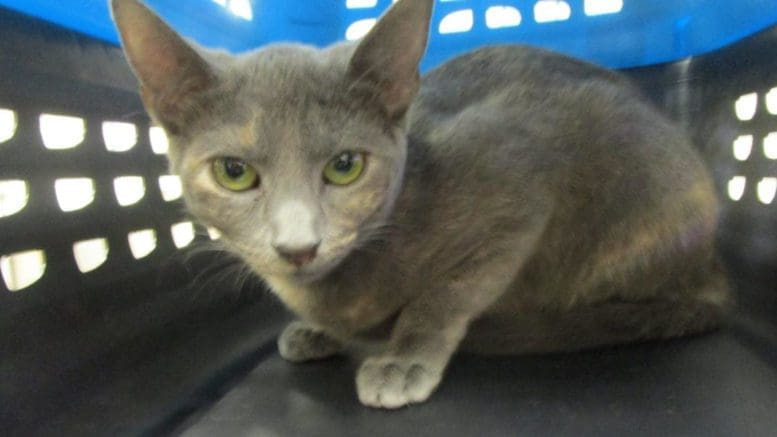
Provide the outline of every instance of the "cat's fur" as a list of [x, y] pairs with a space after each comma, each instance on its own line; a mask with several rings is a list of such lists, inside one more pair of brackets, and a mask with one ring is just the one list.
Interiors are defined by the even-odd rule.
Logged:
[[[729, 300], [725, 278], [717, 267], [713, 251], [717, 206], [712, 181], [686, 136], [640, 98], [637, 91], [617, 74], [543, 50], [514, 46], [484, 48], [448, 62], [419, 80], [418, 65], [425, 49], [433, 0], [400, 0], [359, 44], [341, 44], [322, 50], [296, 45], [276, 45], [238, 56], [208, 51], [185, 42], [137, 0], [113, 0], [112, 5], [127, 55], [142, 84], [142, 94], [148, 110], [170, 135], [170, 165], [183, 179], [187, 206], [201, 221], [222, 231], [225, 247], [241, 257], [299, 317], [279, 338], [279, 353], [293, 362], [325, 358], [354, 343], [383, 345], [363, 361], [356, 378], [358, 396], [365, 405], [393, 408], [427, 399], [437, 385], [452, 354], [459, 348], [494, 353], [564, 351], [637, 340], [665, 338], [704, 331], [718, 324]], [[214, 182], [210, 163], [217, 157], [239, 157], [255, 167], [261, 176], [260, 188], [241, 193], [228, 192]], [[347, 150], [368, 152], [367, 171], [353, 184], [342, 188], [323, 183], [322, 168], [335, 155]], [[298, 269], [272, 249], [277, 242], [294, 246], [319, 244], [316, 259]]]

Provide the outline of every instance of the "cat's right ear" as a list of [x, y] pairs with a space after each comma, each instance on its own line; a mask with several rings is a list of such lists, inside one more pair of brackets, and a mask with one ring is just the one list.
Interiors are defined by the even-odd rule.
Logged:
[[111, 7], [114, 20], [118, 28], [125, 53], [141, 85], [141, 93], [145, 106], [160, 123], [172, 133], [177, 134], [197, 115], [201, 94], [216, 83], [211, 66], [180, 36], [158, 16], [138, 0], [111, 0]]

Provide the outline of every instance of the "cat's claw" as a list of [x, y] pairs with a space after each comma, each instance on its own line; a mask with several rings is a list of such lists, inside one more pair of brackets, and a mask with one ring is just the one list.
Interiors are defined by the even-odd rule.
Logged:
[[427, 400], [442, 379], [442, 369], [436, 369], [417, 360], [389, 356], [369, 358], [362, 364], [357, 374], [356, 382], [359, 399], [365, 405], [373, 407], [395, 409], [413, 403], [419, 403]]
[[288, 361], [295, 362], [300, 362], [323, 359], [339, 353], [342, 349], [342, 345], [340, 343], [326, 335], [326, 333], [303, 322], [296, 321], [289, 324], [283, 331], [278, 340], [278, 349], [281, 356]]

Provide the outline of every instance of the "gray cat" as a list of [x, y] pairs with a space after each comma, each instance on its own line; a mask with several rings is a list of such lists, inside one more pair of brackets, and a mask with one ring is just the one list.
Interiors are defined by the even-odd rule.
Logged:
[[186, 42], [137, 0], [112, 0], [113, 11], [129, 61], [140, 80], [144, 105], [170, 136], [170, 165], [182, 177], [187, 207], [200, 221], [221, 231], [225, 248], [241, 257], [301, 319], [284, 329], [278, 343], [281, 356], [295, 362], [320, 359], [352, 349], [369, 351], [356, 375], [357, 396], [367, 406], [393, 408], [426, 400], [439, 383], [450, 357], [458, 350], [503, 354], [565, 351], [703, 332], [719, 324], [729, 303], [728, 287], [712, 250], [718, 212], [713, 183], [687, 137], [649, 105], [620, 75], [560, 55], [521, 46], [489, 47], [458, 57], [420, 78], [418, 66], [426, 47], [433, 0], [399, 0], [360, 43], [338, 44], [322, 50], [293, 44], [274, 45], [239, 56], [203, 49]]

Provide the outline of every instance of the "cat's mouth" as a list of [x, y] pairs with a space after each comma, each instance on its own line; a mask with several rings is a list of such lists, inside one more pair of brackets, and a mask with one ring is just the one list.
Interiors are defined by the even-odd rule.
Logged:
[[290, 272], [290, 276], [296, 281], [300, 283], [310, 283], [318, 281], [324, 278], [333, 272], [343, 261], [346, 257], [347, 251], [337, 255], [330, 250], [325, 256], [321, 256], [317, 258], [309, 264], [295, 268]]
[[351, 250], [353, 243], [358, 236], [354, 233], [342, 238], [335, 240], [330, 240], [326, 247], [313, 261], [308, 264], [293, 268], [289, 275], [296, 281], [302, 283], [311, 283], [322, 279], [328, 275], [341, 264]]
[[333, 245], [331, 240], [315, 258], [302, 265], [296, 265], [288, 260], [276, 255], [268, 258], [267, 253], [254, 250], [251, 246], [237, 242], [232, 242], [233, 252], [240, 253], [242, 258], [261, 276], [267, 276], [282, 277], [300, 284], [309, 284], [323, 279], [339, 266], [347, 256], [351, 249], [351, 245], [355, 238], [353, 236], [349, 236], [338, 241]]
[[315, 282], [322, 279], [332, 272], [340, 262], [339, 258], [334, 259], [318, 260], [308, 265], [296, 268], [291, 272], [290, 276], [299, 283], [308, 283]]

